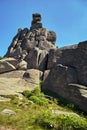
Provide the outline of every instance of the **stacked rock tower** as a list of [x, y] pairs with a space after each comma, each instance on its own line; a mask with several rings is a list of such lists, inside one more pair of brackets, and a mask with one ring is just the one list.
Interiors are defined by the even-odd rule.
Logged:
[[55, 32], [51, 31], [49, 31], [45, 28], [43, 28], [41, 21], [41, 15], [37, 13], [36, 13], [32, 15], [32, 20], [30, 29], [26, 28], [23, 29], [23, 30], [20, 28], [19, 27], [17, 35], [14, 37], [12, 42], [8, 49], [7, 53], [6, 53], [5, 57], [13, 57], [20, 61], [20, 62], [24, 60], [27, 64], [27, 68], [29, 69], [33, 68], [37, 69], [42, 70], [42, 71], [46, 69], [46, 65], [48, 57], [48, 53], [50, 49], [56, 48], [55, 43], [56, 39], [56, 35]]
[[39, 14], [33, 14], [32, 17], [33, 19], [31, 25], [31, 30], [34, 29], [42, 28], [41, 17], [41, 15]]

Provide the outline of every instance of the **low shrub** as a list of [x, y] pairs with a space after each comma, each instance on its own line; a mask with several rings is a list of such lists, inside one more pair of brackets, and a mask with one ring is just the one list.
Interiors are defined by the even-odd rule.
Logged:
[[55, 123], [59, 123], [61, 130], [87, 130], [87, 122], [85, 118], [79, 116], [73, 115], [59, 115], [56, 117], [56, 121], [58, 121]]
[[39, 105], [47, 106], [48, 104], [48, 100], [47, 99], [43, 97], [31, 96], [29, 99], [35, 103]]
[[41, 113], [40, 114], [36, 119], [36, 123], [42, 126], [46, 129], [49, 130], [47, 129], [58, 130], [87, 130], [87, 120], [84, 118], [80, 116], [73, 115], [67, 114], [69, 115], [60, 114], [57, 116], [52, 115], [52, 113], [48, 110], [45, 111]]
[[22, 94], [27, 98], [30, 98], [28, 97], [32, 96], [32, 92], [28, 90], [25, 90], [25, 92], [24, 90]]
[[22, 94], [27, 98], [29, 98], [31, 96], [43, 96], [45, 94], [41, 93], [41, 90], [39, 86], [37, 87], [30, 91], [31, 90], [25, 90]]
[[54, 122], [55, 119], [53, 115], [51, 114], [50, 110], [46, 110], [41, 113], [40, 114], [37, 118], [36, 117], [35, 123], [38, 124], [48, 130], [49, 129], [53, 129], [54, 128], [55, 120]]

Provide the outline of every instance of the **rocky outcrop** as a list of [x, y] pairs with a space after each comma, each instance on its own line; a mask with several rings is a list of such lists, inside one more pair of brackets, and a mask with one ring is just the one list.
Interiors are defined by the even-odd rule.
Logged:
[[41, 15], [36, 13], [37, 14], [33, 14], [32, 17], [33, 20], [32, 21], [30, 29], [26, 28], [25, 27], [22, 31], [22, 29], [18, 29], [18, 32], [16, 36], [14, 37], [12, 42], [8, 49], [7, 53], [6, 53], [5, 57], [12, 57], [18, 60], [24, 60], [28, 63], [27, 66], [28, 69], [33, 68], [38, 69], [44, 71], [46, 69], [47, 59], [47, 55], [50, 49], [55, 48], [56, 48], [55, 44], [56, 38], [56, 33], [52, 31], [48, 31], [45, 27], [44, 29], [41, 22]]
[[[87, 103], [87, 69], [87, 41], [84, 42], [82, 42], [76, 45], [65, 47], [57, 49], [51, 49], [49, 53], [48, 59], [48, 63], [47, 68], [48, 70], [45, 71], [44, 76], [44, 80], [43, 89], [52, 91], [65, 98], [71, 101], [76, 104], [82, 109], [87, 112], [87, 105], [83, 105]], [[70, 84], [74, 84], [75, 85], [70, 85]], [[83, 86], [83, 87], [81, 86], [82, 84]], [[77, 87], [78, 86], [80, 87]], [[83, 96], [84, 95], [86, 96]]]
[[11, 45], [10, 45], [6, 54], [3, 60], [0, 61], [0, 93], [6, 93], [6, 95], [8, 91], [9, 94], [23, 91], [27, 89], [32, 89], [39, 84], [39, 80], [43, 78], [43, 89], [52, 91], [76, 104], [83, 110], [87, 112], [87, 105], [83, 105], [87, 103], [87, 52], [87, 41], [81, 42], [78, 44], [70, 46], [60, 48], [56, 48], [55, 44], [56, 38], [56, 33], [52, 31], [48, 31], [47, 29], [43, 27], [41, 20], [42, 19], [40, 14], [37, 13], [32, 15], [32, 20], [30, 29], [26, 28], [22, 29], [20, 28], [18, 29], [18, 33], [16, 35], [13, 39]]

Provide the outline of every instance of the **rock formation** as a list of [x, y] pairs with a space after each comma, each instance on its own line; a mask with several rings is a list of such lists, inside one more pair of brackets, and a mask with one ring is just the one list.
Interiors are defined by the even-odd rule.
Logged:
[[42, 79], [43, 81], [43, 85], [42, 89], [46, 90], [50, 90], [74, 103], [79, 106], [79, 108], [87, 112], [87, 41], [81, 42], [78, 44], [70, 46], [60, 48], [56, 48], [55, 44], [56, 40], [56, 33], [52, 31], [48, 31], [45, 27], [44, 29], [43, 26], [41, 22], [41, 18], [42, 19], [40, 14], [37, 13], [32, 15], [32, 20], [30, 29], [26, 28], [22, 29], [18, 29], [18, 33], [16, 35], [13, 39], [11, 45], [10, 45], [6, 54], [3, 60], [0, 61], [0, 95], [13, 93], [14, 94], [18, 92], [22, 92], [22, 91], [27, 89], [31, 89], [35, 87], [39, 84], [39, 80]]
[[27, 62], [27, 68], [30, 69], [34, 68], [37, 69], [42, 70], [42, 71], [46, 69], [47, 65], [48, 53], [50, 49], [56, 48], [55, 43], [56, 39], [56, 35], [55, 32], [51, 31], [49, 31], [45, 28], [42, 27], [41, 19], [41, 15], [36, 13], [32, 15], [33, 20], [32, 20], [30, 29], [26, 28], [25, 27], [22, 31], [22, 29], [18, 29], [18, 32], [16, 36], [14, 37], [12, 42], [8, 49], [7, 53], [6, 53], [5, 57], [12, 57], [17, 59], [18, 60], [23, 60]]

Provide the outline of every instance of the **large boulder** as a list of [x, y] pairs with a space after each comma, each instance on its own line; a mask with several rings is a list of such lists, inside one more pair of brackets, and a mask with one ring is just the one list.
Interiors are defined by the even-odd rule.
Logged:
[[62, 65], [74, 68], [77, 72], [78, 82], [80, 84], [87, 85], [87, 79], [86, 81], [87, 77], [87, 41], [83, 42], [82, 42], [76, 45], [65, 47], [58, 49], [54, 49], [50, 50], [48, 59], [48, 63], [47, 67], [48, 69], [55, 68], [53, 67], [59, 64], [63, 64]]
[[73, 68], [61, 65], [60, 63], [59, 65], [58, 65], [54, 68], [50, 70], [46, 70], [44, 74], [44, 78], [43, 89], [46, 89], [56, 92], [58, 91], [60, 94], [61, 95], [63, 95], [62, 90], [65, 89], [65, 85], [66, 86], [70, 83], [77, 83], [77, 79], [76, 72]]
[[50, 70], [45, 71], [44, 75], [44, 79], [43, 88], [42, 86], [43, 90], [47, 91], [46, 90], [54, 92], [59, 96], [60, 96], [75, 104], [81, 109], [86, 112], [87, 112], [87, 87], [85, 86], [79, 85], [78, 82], [75, 69], [65, 66], [61, 65], [59, 65], [54, 68]]
[[8, 94], [15, 95], [15, 94], [19, 95], [19, 93], [23, 92], [25, 90], [31, 90], [38, 86], [40, 82], [41, 77], [43, 73], [41, 71], [33, 69], [31, 69], [26, 71], [22, 70], [18, 70], [6, 73], [0, 74], [0, 95], [10, 95]]
[[66, 98], [70, 101], [71, 101], [75, 104], [81, 109], [86, 112], [87, 112], [87, 87], [82, 85], [76, 84], [69, 84], [68, 87], [68, 91], [65, 91], [66, 95], [65, 98]]

